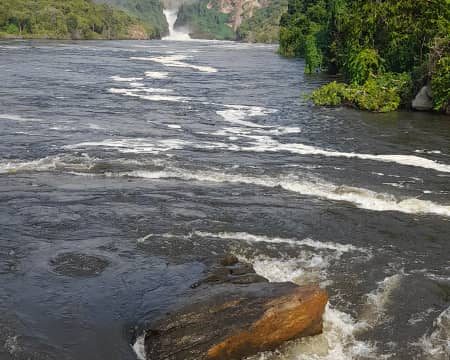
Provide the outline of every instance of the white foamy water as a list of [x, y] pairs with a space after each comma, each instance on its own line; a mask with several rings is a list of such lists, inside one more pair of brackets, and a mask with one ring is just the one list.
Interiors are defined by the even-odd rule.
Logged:
[[144, 83], [138, 82], [132, 82], [128, 85], [130, 85], [130, 87], [137, 88], [142, 88], [146, 85]]
[[324, 249], [336, 251], [341, 253], [355, 251], [366, 252], [365, 249], [358, 248], [350, 244], [343, 244], [328, 242], [324, 242], [318, 241], [308, 238], [300, 240], [287, 238], [269, 237], [262, 235], [256, 235], [243, 232], [226, 232], [214, 233], [198, 231], [195, 231], [194, 234], [199, 236], [208, 237], [215, 237], [227, 240], [228, 239], [236, 239], [251, 242], [262, 242], [269, 243], [288, 244], [294, 246], [306, 246], [317, 249]]
[[184, 55], [180, 55], [173, 55], [154, 57], [131, 57], [130, 60], [145, 61], [150, 61], [162, 64], [163, 65], [169, 67], [190, 68], [201, 72], [210, 73], [214, 73], [218, 71], [218, 70], [212, 67], [208, 66], [203, 66], [191, 64], [183, 61], [190, 58]]
[[29, 118], [14, 114], [0, 114], [0, 120], [7, 120], [21, 122], [27, 122], [40, 121], [40, 119], [33, 118]]
[[237, 125], [241, 125], [246, 127], [257, 128], [266, 128], [267, 126], [260, 125], [256, 123], [244, 120], [245, 118], [255, 116], [262, 116], [268, 114], [261, 108], [242, 107], [238, 109], [233, 109], [219, 110], [215, 112], [220, 116], [226, 121]]
[[147, 78], [158, 79], [164, 79], [168, 78], [169, 74], [168, 72], [163, 72], [151, 71], [147, 71], [146, 70], [145, 75]]
[[67, 155], [66, 157], [57, 155], [58, 156], [50, 156], [36, 160], [28, 161], [13, 160], [11, 161], [0, 160], [0, 174], [9, 174], [26, 171], [40, 171], [63, 170], [86, 171], [90, 169], [94, 165], [93, 161], [96, 160], [84, 155], [82, 158], [73, 158]]
[[[241, 260], [251, 263], [257, 273], [272, 282], [283, 282], [290, 281], [301, 285], [310, 281], [319, 281], [327, 277], [326, 272], [332, 258], [337, 259], [343, 252], [356, 251], [367, 251], [351, 245], [317, 241], [308, 238], [300, 240], [271, 237], [240, 232], [230, 233], [224, 232], [216, 233], [196, 231], [188, 235], [158, 234], [157, 237], [172, 238], [182, 237], [189, 240], [193, 236], [198, 236], [223, 240], [240, 240], [252, 243], [257, 242], [262, 242], [274, 244], [285, 244], [310, 247], [312, 251], [304, 249], [299, 257], [288, 259], [275, 259], [262, 256], [251, 259], [241, 257]], [[296, 360], [300, 359], [313, 360], [351, 360], [358, 356], [364, 356], [371, 359], [376, 359], [374, 348], [369, 343], [357, 340], [355, 336], [360, 330], [366, 328], [366, 322], [358, 322], [349, 315], [327, 304], [323, 319], [324, 323], [324, 329], [321, 335], [305, 338], [287, 343], [275, 353], [267, 352], [250, 357], [246, 360]], [[145, 355], [143, 351], [143, 337], [140, 337], [134, 345], [134, 349], [140, 358]], [[140, 242], [150, 241], [155, 234], [150, 234], [136, 241]], [[332, 251], [330, 255], [326, 255], [321, 251]]]
[[371, 326], [375, 325], [381, 321], [386, 320], [385, 316], [386, 307], [390, 304], [392, 292], [399, 286], [404, 274], [400, 273], [387, 277], [377, 284], [377, 288], [368, 294], [366, 296], [366, 304], [364, 308], [362, 313], [361, 318], [368, 322]]
[[111, 79], [118, 82], [132, 82], [141, 81], [144, 79], [141, 77], [122, 77], [118, 75], [114, 76], [111, 76]]
[[420, 340], [416, 345], [420, 347], [427, 360], [446, 360], [450, 359], [450, 307], [441, 313], [438, 317], [434, 322], [432, 331], [428, 334], [423, 336]]
[[172, 89], [148, 88], [136, 88], [132, 89], [122, 88], [110, 88], [108, 91], [111, 93], [126, 96], [133, 97], [145, 100], [158, 102], [162, 101], [175, 102], [186, 102], [190, 100], [190, 98], [182, 96], [172, 95], [166, 94], [172, 92]]
[[154, 140], [142, 138], [133, 138], [131, 139], [107, 139], [100, 141], [84, 142], [66, 146], [67, 149], [73, 149], [94, 147], [111, 148], [123, 153], [149, 153], [156, 154], [170, 150], [181, 149], [189, 143], [178, 139], [170, 139]]
[[342, 152], [322, 149], [317, 147], [298, 143], [281, 143], [267, 136], [263, 136], [257, 138], [255, 143], [247, 147], [242, 148], [243, 151], [262, 152], [277, 152], [284, 151], [296, 154], [305, 155], [318, 155], [330, 157], [336, 157], [355, 158], [367, 160], [396, 163], [403, 165], [426, 168], [442, 172], [450, 172], [450, 165], [439, 163], [433, 160], [428, 159], [412, 155], [377, 155], [349, 152]]
[[136, 355], [139, 360], [147, 360], [145, 350], [144, 335], [138, 337], [132, 347]]
[[112, 88], [108, 91], [114, 94], [120, 94], [125, 95], [143, 93], [141, 92], [148, 93], [169, 93], [173, 92], [173, 89], [157, 88], [141, 88], [137, 89], [121, 88]]
[[[323, 333], [316, 336], [304, 338], [294, 341], [288, 343], [275, 353], [271, 352], [267, 352], [247, 358], [248, 360], [350, 360], [360, 356], [365, 358], [374, 359], [378, 359], [375, 353], [375, 348], [368, 342], [360, 341], [355, 338], [358, 332], [366, 328], [366, 323], [357, 321], [349, 315], [327, 304], [323, 318]], [[257, 259], [252, 261], [255, 271], [260, 275], [268, 279], [272, 282], [277, 282], [292, 281], [300, 284], [303, 282], [297, 280], [303, 278], [305, 269], [303, 263], [294, 260], [270, 259]]]
[[188, 32], [179, 29], [175, 29], [174, 26], [177, 19], [178, 13], [178, 9], [164, 9], [163, 12], [166, 18], [168, 24], [169, 30], [169, 35], [165, 37], [163, 37], [163, 40], [186, 41], [191, 39]]
[[267, 187], [280, 187], [286, 190], [304, 195], [317, 197], [335, 201], [343, 201], [351, 203], [360, 208], [376, 211], [394, 211], [412, 214], [432, 214], [450, 217], [450, 205], [441, 205], [430, 201], [413, 198], [399, 199], [393, 195], [384, 193], [378, 193], [367, 189], [347, 186], [340, 186], [318, 179], [314, 181], [304, 180], [294, 176], [277, 178], [261, 177], [256, 177], [209, 171], [200, 171], [196, 172], [180, 169], [173, 169], [156, 173], [142, 171], [133, 171], [125, 175], [147, 178], [176, 178], [188, 181], [194, 180], [199, 181], [222, 183], [226, 182], [233, 183], [248, 184]]
[[[301, 129], [297, 127], [283, 127], [279, 128], [275, 126], [261, 125], [245, 119], [256, 116], [264, 116], [277, 111], [276, 110], [253, 106], [229, 105], [223, 105], [228, 109], [215, 111], [226, 121], [231, 123], [249, 128], [261, 128], [250, 131], [245, 129], [234, 129], [229, 128], [217, 131], [214, 135], [228, 135], [227, 133], [231, 132], [239, 136], [243, 136], [255, 140], [249, 146], [239, 147], [239, 151], [262, 152], [288, 152], [303, 155], [319, 155], [329, 157], [337, 157], [354, 158], [373, 161], [397, 163], [402, 165], [418, 167], [435, 170], [441, 172], [450, 172], [450, 165], [439, 163], [436, 161], [413, 155], [378, 155], [350, 152], [341, 152], [298, 143], [282, 143], [266, 135], [279, 135], [295, 133], [299, 133]], [[254, 134], [263, 134], [263, 136], [258, 136]], [[438, 153], [433, 151], [427, 153]]]

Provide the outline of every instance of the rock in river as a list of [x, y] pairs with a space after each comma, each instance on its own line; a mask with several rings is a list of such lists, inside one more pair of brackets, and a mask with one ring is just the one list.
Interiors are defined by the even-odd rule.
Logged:
[[158, 360], [166, 359], [177, 360], [200, 360], [205, 359], [227, 360], [240, 359], [262, 351], [273, 350], [284, 342], [296, 338], [322, 333], [322, 316], [328, 299], [326, 292], [315, 285], [300, 287], [292, 283], [270, 283], [264, 278], [256, 274], [251, 265], [239, 262], [234, 258], [229, 256], [212, 268], [203, 280], [193, 285], [186, 298], [178, 308], [167, 316], [153, 323], [145, 333], [144, 342], [147, 359]]
[[433, 103], [431, 89], [429, 86], [423, 86], [412, 102], [412, 108], [419, 111], [429, 111], [433, 110]]

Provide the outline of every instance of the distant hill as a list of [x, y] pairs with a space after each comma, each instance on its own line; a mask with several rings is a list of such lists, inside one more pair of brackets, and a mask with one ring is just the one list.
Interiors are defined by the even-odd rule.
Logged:
[[108, 4], [97, 4], [90, 0], [0, 0], [0, 37], [15, 38], [13, 37], [34, 38], [65, 39], [145, 39], [159, 37], [159, 32], [147, 22], [114, 7]]
[[104, 3], [112, 5], [125, 11], [129, 14], [136, 17], [146, 24], [148, 27], [152, 28], [157, 38], [168, 34], [168, 25], [165, 17], [163, 13], [163, 6], [160, 0], [94, 0], [98, 3]]

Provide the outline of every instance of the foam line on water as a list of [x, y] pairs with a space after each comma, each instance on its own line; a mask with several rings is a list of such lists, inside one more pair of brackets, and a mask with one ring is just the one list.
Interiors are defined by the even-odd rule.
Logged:
[[73, 161], [73, 158], [56, 155], [57, 156], [50, 156], [39, 159], [29, 161], [11, 160], [10, 161], [0, 160], [0, 174], [8, 174], [25, 171], [44, 171], [64, 169], [88, 171], [94, 164], [95, 159], [93, 159], [87, 156], [76, 159], [79, 161]]
[[158, 79], [164, 79], [168, 78], [169, 74], [168, 72], [149, 71], [148, 70], [147, 72], [146, 70], [145, 75], [147, 78]]
[[226, 182], [231, 183], [245, 184], [269, 187], [280, 187], [286, 190], [308, 196], [312, 196], [335, 201], [342, 201], [351, 203], [360, 208], [376, 211], [395, 211], [410, 214], [432, 214], [450, 217], [450, 205], [441, 205], [430, 201], [413, 198], [399, 199], [390, 194], [382, 193], [378, 193], [367, 189], [347, 186], [340, 186], [318, 179], [314, 181], [303, 180], [294, 176], [278, 178], [257, 177], [209, 171], [199, 171], [195, 172], [179, 169], [169, 169], [167, 170], [158, 172], [157, 174], [145, 171], [134, 171], [123, 175], [147, 178], [177, 178], [186, 181], [200, 181], [220, 183]]
[[144, 79], [141, 77], [122, 77], [118, 75], [114, 75], [116, 76], [111, 76], [111, 79], [118, 82], [132, 82], [141, 81]]
[[99, 141], [84, 142], [65, 146], [66, 149], [73, 149], [94, 147], [111, 148], [124, 153], [151, 153], [156, 154], [167, 151], [184, 148], [189, 143], [185, 141], [177, 139], [173, 139], [151, 140], [143, 138], [135, 138], [131, 139], [107, 139]]
[[34, 118], [29, 118], [14, 114], [0, 114], [0, 120], [7, 120], [21, 122], [27, 122], [40, 121], [40, 119]]
[[216, 68], [209, 66], [203, 66], [191, 64], [183, 61], [189, 58], [184, 55], [177, 54], [173, 55], [154, 57], [131, 57], [130, 60], [141, 61], [150, 61], [158, 63], [168, 67], [189, 68], [202, 72], [209, 73], [215, 73], [218, 71]]
[[242, 148], [243, 151], [262, 152], [277, 152], [284, 151], [296, 154], [305, 155], [319, 155], [329, 157], [337, 157], [354, 158], [366, 160], [395, 163], [403, 165], [426, 168], [442, 172], [450, 172], [450, 165], [439, 163], [433, 160], [413, 155], [378, 155], [350, 152], [342, 152], [331, 150], [326, 150], [318, 147], [297, 143], [281, 143], [267, 136], [261, 136], [252, 144]]
[[[186, 102], [191, 99], [187, 97], [174, 95], [165, 94], [173, 91], [169, 89], [143, 88], [127, 89], [112, 88], [108, 90], [111, 93], [126, 96], [138, 98], [145, 100], [153, 101], [157, 102], [161, 101], [178, 102]], [[150, 92], [150, 95], [146, 94]], [[146, 93], [145, 95], [141, 93]]]
[[251, 234], [244, 232], [225, 232], [215, 233], [196, 231], [193, 234], [204, 237], [214, 237], [224, 239], [237, 239], [249, 242], [262, 242], [271, 243], [288, 244], [294, 246], [300, 246], [305, 245], [312, 248], [331, 250], [343, 253], [346, 252], [355, 251], [366, 252], [365, 249], [358, 248], [350, 244], [344, 244], [329, 242], [322, 242], [307, 238], [300, 240], [287, 238], [271, 237], [260, 235]]

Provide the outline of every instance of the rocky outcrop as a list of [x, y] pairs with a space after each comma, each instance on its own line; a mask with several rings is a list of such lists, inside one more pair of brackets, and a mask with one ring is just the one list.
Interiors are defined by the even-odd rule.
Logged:
[[210, 9], [216, 7], [219, 12], [226, 14], [231, 14], [231, 21], [228, 25], [235, 31], [239, 28], [244, 18], [251, 18], [253, 15], [255, 9], [261, 8], [267, 6], [268, 1], [260, 0], [213, 0], [208, 3], [207, 7]]
[[431, 88], [428, 86], [423, 86], [412, 102], [412, 107], [414, 110], [423, 111], [429, 111], [433, 110], [433, 105]]
[[206, 359], [225, 360], [240, 359], [259, 352], [274, 349], [286, 341], [301, 337], [315, 335], [322, 332], [322, 316], [328, 298], [325, 291], [316, 286], [300, 287], [292, 283], [270, 283], [264, 278], [256, 274], [250, 265], [238, 262], [235, 257], [226, 257], [220, 264], [213, 266], [203, 280], [192, 285], [192, 289], [177, 309], [160, 320], [153, 323], [145, 333], [145, 347], [147, 359], [198, 360]]

